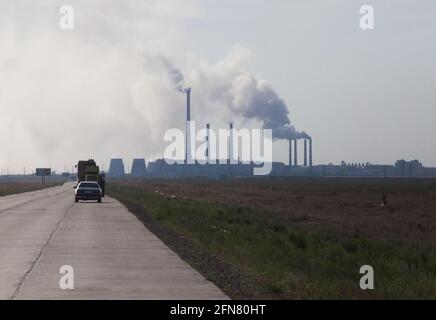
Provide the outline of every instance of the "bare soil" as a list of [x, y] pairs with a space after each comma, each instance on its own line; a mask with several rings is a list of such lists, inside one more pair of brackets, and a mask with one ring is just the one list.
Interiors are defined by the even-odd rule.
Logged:
[[163, 196], [187, 198], [217, 203], [260, 209], [269, 215], [272, 219], [291, 226], [312, 230], [328, 230], [348, 235], [356, 235], [385, 240], [395, 240], [418, 243], [436, 244], [436, 179], [359, 179], [349, 178], [347, 179], [246, 179], [222, 181], [188, 180], [117, 181], [117, 183], [141, 187], [151, 192], [159, 193]]

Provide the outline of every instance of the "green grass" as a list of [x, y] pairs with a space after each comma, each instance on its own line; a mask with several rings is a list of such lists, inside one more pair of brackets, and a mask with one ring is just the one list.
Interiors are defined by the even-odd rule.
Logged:
[[[147, 192], [138, 187], [108, 185], [108, 193], [127, 205], [133, 204], [141, 206], [161, 224], [191, 240], [194, 246], [218, 257], [235, 268], [243, 274], [254, 278], [259, 296], [278, 298], [321, 299], [341, 299], [345, 298], [358, 299], [397, 299], [410, 298], [415, 299], [436, 298], [436, 254], [431, 247], [364, 239], [359, 237], [352, 238], [327, 232], [308, 231], [284, 226], [266, 214], [252, 209], [236, 206], [162, 196], [157, 193]], [[365, 292], [359, 288], [360, 275], [359, 270], [362, 265], [370, 265], [374, 268], [375, 290]], [[225, 284], [221, 284], [223, 290], [232, 296], [232, 292]], [[214, 274], [204, 275], [214, 281]]]
[[9, 195], [13, 194], [17, 194], [25, 192], [39, 190], [52, 187], [58, 186], [63, 184], [65, 182], [46, 182], [44, 185], [39, 182], [0, 182], [0, 197]]

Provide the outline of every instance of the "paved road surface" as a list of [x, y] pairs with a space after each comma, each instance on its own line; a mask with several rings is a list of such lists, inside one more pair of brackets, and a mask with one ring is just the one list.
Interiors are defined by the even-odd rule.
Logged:
[[[102, 204], [89, 202], [74, 204], [72, 183], [63, 186], [17, 195], [0, 197], [0, 299], [224, 299], [228, 298], [214, 285], [205, 279], [181, 259], [148, 230], [123, 206], [113, 198], [106, 197]], [[61, 265], [71, 265], [74, 270], [74, 290], [62, 290], [58, 284], [62, 276], [59, 272]]]

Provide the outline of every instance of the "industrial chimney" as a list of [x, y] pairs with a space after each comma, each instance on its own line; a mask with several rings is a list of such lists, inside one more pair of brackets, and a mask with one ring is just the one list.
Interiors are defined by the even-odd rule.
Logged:
[[232, 164], [233, 156], [233, 122], [230, 122], [229, 129], [230, 129], [229, 140], [229, 164]]
[[191, 108], [190, 104], [191, 94], [191, 88], [187, 88], [186, 90], [187, 98], [187, 106], [186, 121], [185, 140], [185, 163], [186, 165], [189, 161], [191, 157], [191, 150], [190, 141], [191, 135], [189, 122], [191, 121], [190, 107]]
[[191, 120], [190, 113], [190, 104], [191, 92], [191, 88], [187, 88], [186, 90], [187, 96], [187, 121], [190, 121]]
[[304, 139], [304, 165], [306, 168], [308, 163], [307, 159], [308, 161], [307, 156], [307, 139]]
[[289, 166], [292, 166], [292, 139], [289, 139]]
[[206, 125], [206, 157], [207, 162], [209, 163], [210, 159], [210, 125], [208, 122]]
[[309, 141], [309, 165], [311, 168], [313, 164], [312, 161], [312, 138], [310, 138]]
[[294, 141], [294, 166], [298, 166], [298, 150], [297, 152], [298, 146], [298, 142], [297, 144], [298, 140], [296, 138]]

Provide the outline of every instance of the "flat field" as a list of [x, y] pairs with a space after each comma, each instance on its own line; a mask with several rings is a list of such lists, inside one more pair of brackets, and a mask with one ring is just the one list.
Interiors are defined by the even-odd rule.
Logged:
[[[120, 200], [175, 251], [233, 298], [302, 298], [350, 298], [354, 299], [377, 298], [436, 298], [436, 181], [428, 179], [243, 179], [223, 181], [189, 180], [159, 181], [113, 181], [109, 185], [109, 193]], [[375, 289], [363, 291], [359, 286], [359, 270], [364, 264], [374, 267]]]

